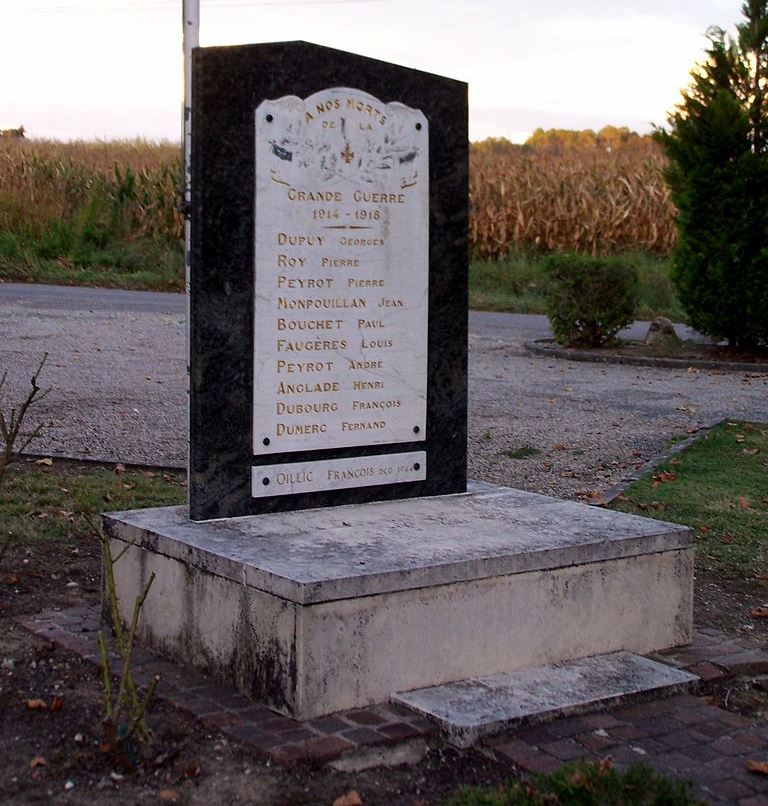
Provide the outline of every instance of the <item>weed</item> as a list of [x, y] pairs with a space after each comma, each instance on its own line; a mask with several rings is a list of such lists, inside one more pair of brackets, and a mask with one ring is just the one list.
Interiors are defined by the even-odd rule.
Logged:
[[670, 780], [656, 773], [644, 764], [635, 765], [624, 771], [616, 770], [608, 759], [599, 763], [575, 762], [565, 765], [559, 772], [549, 775], [535, 775], [531, 784], [512, 782], [494, 791], [477, 788], [462, 788], [447, 802], [446, 806], [555, 806], [610, 806], [652, 806], [659, 803], [668, 806], [703, 806], [703, 802], [694, 798], [689, 784]]

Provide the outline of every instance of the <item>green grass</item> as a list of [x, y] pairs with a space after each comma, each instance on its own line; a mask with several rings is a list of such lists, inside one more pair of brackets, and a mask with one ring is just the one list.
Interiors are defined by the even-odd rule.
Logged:
[[183, 249], [177, 241], [161, 238], [112, 239], [104, 241], [94, 238], [89, 239], [58, 226], [41, 239], [25, 238], [8, 233], [0, 233], [0, 279], [7, 281], [110, 287], [164, 291], [184, 291]]
[[6, 471], [0, 491], [0, 538], [4, 539], [11, 533], [13, 542], [32, 542], [42, 540], [66, 540], [88, 528], [81, 517], [83, 513], [93, 516], [95, 522], [100, 512], [166, 505], [181, 504], [186, 500], [185, 474], [175, 471], [150, 471], [132, 470], [116, 473], [113, 468], [96, 465], [92, 466], [54, 461], [50, 466], [22, 459]]
[[[545, 313], [543, 255], [517, 253], [503, 261], [493, 262], [474, 261], [469, 266], [469, 288], [470, 308], [478, 310], [501, 311], [510, 311], [522, 313]], [[676, 296], [674, 288], [669, 278], [669, 259], [647, 254], [637, 253], [615, 256], [620, 260], [636, 267], [640, 278], [639, 305], [636, 318], [645, 320], [660, 316], [665, 316], [676, 322], [687, 322], [687, 317]]]
[[496, 790], [488, 790], [477, 787], [461, 789], [447, 801], [446, 806], [611, 806], [693, 806], [704, 802], [692, 797], [690, 784], [666, 779], [642, 764], [635, 765], [624, 771], [618, 771], [609, 763], [574, 762], [565, 766], [554, 775], [535, 775], [530, 785], [512, 782]]
[[768, 424], [727, 422], [717, 426], [688, 448], [631, 486], [610, 506], [614, 509], [691, 526], [695, 533], [697, 565], [700, 570], [726, 578], [750, 581], [765, 585], [768, 578]]

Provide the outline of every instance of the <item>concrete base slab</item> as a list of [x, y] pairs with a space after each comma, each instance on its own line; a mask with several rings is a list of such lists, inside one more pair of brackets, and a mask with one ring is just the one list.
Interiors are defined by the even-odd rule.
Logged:
[[468, 680], [394, 695], [392, 701], [436, 722], [452, 744], [463, 748], [472, 744], [482, 736], [500, 732], [513, 726], [548, 721], [563, 716], [597, 710], [643, 695], [656, 696], [688, 690], [698, 684], [699, 678], [694, 675], [628, 652], [618, 652], [570, 661], [559, 664], [524, 669], [505, 674]]
[[393, 693], [618, 650], [646, 653], [690, 642], [692, 626], [693, 556], [691, 531], [684, 527], [515, 490], [476, 484], [466, 494], [355, 505], [193, 523], [182, 506], [109, 514], [104, 522], [116, 554], [127, 548], [114, 570], [124, 618], [129, 619], [134, 600], [154, 572], [155, 580], [144, 605], [139, 630], [142, 641], [180, 662], [196, 666], [252, 698], [295, 718], [306, 719], [387, 700]]

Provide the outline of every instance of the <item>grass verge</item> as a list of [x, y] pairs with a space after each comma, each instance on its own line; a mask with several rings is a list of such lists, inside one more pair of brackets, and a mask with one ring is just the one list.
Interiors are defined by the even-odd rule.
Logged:
[[621, 804], [625, 806], [639, 806], [647, 804], [665, 804], [669, 806], [693, 806], [704, 802], [693, 797], [689, 784], [665, 779], [643, 764], [635, 765], [624, 771], [618, 771], [609, 762], [595, 763], [575, 762], [564, 766], [559, 772], [549, 775], [535, 775], [531, 784], [512, 782], [497, 790], [488, 790], [475, 787], [462, 789], [447, 802], [446, 806], [555, 806], [605, 806], [609, 804]]
[[[511, 311], [521, 313], [545, 313], [543, 255], [516, 253], [504, 260], [491, 262], [474, 261], [469, 266], [469, 288], [470, 308], [478, 310], [501, 311]], [[659, 316], [665, 316], [676, 322], [687, 322], [687, 317], [680, 304], [669, 276], [669, 263], [667, 259], [649, 254], [635, 253], [615, 256], [616, 260], [636, 266], [639, 277], [639, 305], [636, 317], [644, 320]]]
[[611, 505], [613, 509], [687, 525], [694, 529], [698, 570], [725, 578], [742, 580], [763, 585], [768, 584], [768, 424], [729, 421], [720, 424], [675, 457], [662, 464], [644, 478], [633, 484]]
[[0, 280], [11, 282], [25, 282], [163, 291], [184, 291], [183, 249], [179, 242], [163, 238], [140, 238], [132, 240], [117, 239], [106, 243], [90, 243], [77, 236], [56, 241], [19, 238], [9, 233], [0, 233]]
[[10, 533], [14, 542], [59, 541], [71, 539], [75, 534], [89, 530], [82, 518], [82, 513], [97, 516], [101, 512], [167, 505], [182, 504], [186, 499], [186, 475], [179, 471], [139, 470], [122, 470], [120, 464], [115, 468], [53, 460], [22, 460], [9, 468], [4, 479], [0, 507], [0, 534], [4, 537]]

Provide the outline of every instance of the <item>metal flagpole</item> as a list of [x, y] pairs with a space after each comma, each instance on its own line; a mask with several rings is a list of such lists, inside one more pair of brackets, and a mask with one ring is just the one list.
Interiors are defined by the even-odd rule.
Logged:
[[183, 151], [183, 173], [182, 206], [184, 218], [184, 257], [187, 322], [186, 351], [187, 385], [188, 398], [187, 413], [187, 463], [188, 479], [191, 473], [190, 458], [189, 388], [190, 380], [190, 299], [191, 221], [191, 153], [192, 131], [192, 88], [191, 63], [192, 49], [199, 45], [199, 0], [182, 0], [183, 28], [184, 80], [183, 114], [182, 121]]

